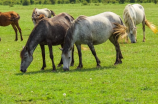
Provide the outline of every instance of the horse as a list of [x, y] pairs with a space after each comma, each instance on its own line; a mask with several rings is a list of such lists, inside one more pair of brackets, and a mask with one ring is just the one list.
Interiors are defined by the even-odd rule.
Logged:
[[55, 16], [55, 15], [54, 11], [50, 10], [46, 8], [41, 9], [35, 8], [33, 11], [32, 16], [32, 20], [35, 26], [37, 23], [36, 22], [37, 16], [41, 16], [39, 15], [44, 14], [46, 16], [44, 17], [51, 18], [51, 15]]
[[63, 67], [64, 71], [70, 70], [69, 69], [69, 68], [71, 60], [72, 57], [71, 52], [73, 48], [73, 44], [75, 44], [77, 48], [78, 52], [79, 60], [79, 64], [77, 68], [82, 68], [83, 66], [82, 61], [81, 44], [87, 44], [95, 58], [96, 59], [97, 67], [100, 67], [100, 61], [96, 54], [96, 52], [94, 46], [95, 45], [101, 44], [108, 40], [108, 38], [115, 47], [116, 53], [116, 58], [115, 65], [122, 63], [121, 59], [123, 58], [118, 41], [119, 36], [123, 36], [122, 37], [126, 35], [126, 28], [123, 23], [120, 17], [116, 14], [112, 12], [103, 12], [105, 13], [100, 13], [100, 14], [88, 17], [83, 15], [80, 16], [75, 20], [71, 23], [71, 26], [67, 31], [64, 44], [62, 51]]
[[[53, 70], [51, 71], [56, 71], [56, 69], [53, 58], [52, 45], [61, 45], [63, 47], [64, 40], [66, 33], [67, 30], [70, 26], [72, 20], [73, 22], [74, 18], [72, 16], [66, 13], [61, 13], [51, 18], [44, 18], [41, 20], [39, 22], [34, 28], [31, 33], [24, 48], [22, 50], [20, 54], [21, 60], [20, 70], [23, 72], [26, 72], [28, 67], [32, 61], [33, 59], [33, 53], [39, 43], [42, 52], [43, 64], [41, 70], [44, 70], [45, 66], [46, 68], [45, 55], [45, 49], [44, 45], [48, 45], [50, 56], [51, 62], [52, 60], [52, 64]], [[59, 65], [58, 63], [58, 67], [59, 66], [63, 63], [61, 58]], [[73, 67], [74, 61], [74, 59], [73, 58], [71, 64]], [[72, 55], [73, 57], [73, 53], [72, 51]]]
[[157, 30], [156, 26], [148, 21], [145, 16], [145, 12], [143, 6], [139, 4], [132, 4], [134, 5], [129, 4], [127, 5], [126, 6], [124, 10], [123, 15], [123, 16], [125, 24], [128, 29], [127, 30], [128, 36], [126, 41], [128, 42], [128, 37], [130, 38], [131, 42], [132, 43], [136, 43], [137, 39], [136, 37], [137, 35], [136, 25], [140, 24], [141, 23], [142, 23], [143, 35], [143, 42], [145, 42], [145, 25], [147, 26], [156, 34], [158, 30]]
[[8, 11], [10, 12], [0, 12], [0, 26], [7, 26], [11, 24], [14, 30], [16, 35], [15, 36], [15, 41], [19, 40], [18, 39], [17, 33], [17, 29], [18, 29], [21, 37], [21, 42], [23, 39], [21, 29], [18, 22], [20, 18], [20, 15], [17, 13], [13, 11]]

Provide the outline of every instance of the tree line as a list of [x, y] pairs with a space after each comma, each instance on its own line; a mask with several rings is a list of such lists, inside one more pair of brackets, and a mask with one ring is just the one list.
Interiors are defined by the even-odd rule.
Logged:
[[73, 4], [77, 3], [81, 3], [86, 5], [90, 3], [102, 3], [106, 4], [111, 3], [113, 4], [118, 3], [122, 4], [127, 3], [153, 3], [157, 4], [158, 2], [158, 0], [1, 0], [0, 3], [0, 5], [8, 5], [13, 6], [14, 4], [19, 5], [26, 5], [41, 4], [69, 4], [69, 3]]

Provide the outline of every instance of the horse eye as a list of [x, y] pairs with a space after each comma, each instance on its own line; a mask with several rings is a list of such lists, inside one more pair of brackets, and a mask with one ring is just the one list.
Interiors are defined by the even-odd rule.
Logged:
[[68, 57], [69, 59], [71, 58], [69, 57]]

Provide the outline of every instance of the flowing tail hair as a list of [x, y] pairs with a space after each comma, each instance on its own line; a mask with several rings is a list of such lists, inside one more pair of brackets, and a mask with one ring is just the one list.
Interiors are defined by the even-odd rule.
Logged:
[[127, 29], [126, 26], [122, 25], [118, 23], [114, 23], [115, 27], [114, 28], [113, 36], [115, 33], [117, 38], [117, 36], [123, 38], [127, 36], [126, 29]]
[[158, 31], [156, 26], [148, 21], [149, 20], [145, 20], [145, 25], [146, 25], [156, 34]]

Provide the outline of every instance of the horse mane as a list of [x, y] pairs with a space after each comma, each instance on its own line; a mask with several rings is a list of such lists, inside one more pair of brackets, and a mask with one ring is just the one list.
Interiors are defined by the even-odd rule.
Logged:
[[66, 33], [64, 44], [63, 53], [65, 53], [65, 55], [68, 51], [69, 47], [70, 47], [73, 36], [72, 36], [75, 28], [77, 23], [78, 24], [79, 24], [81, 20], [85, 20], [87, 17], [88, 16], [82, 16], [84, 15], [80, 16], [75, 20], [71, 22], [71, 26], [69, 28]]
[[134, 27], [135, 27], [134, 22], [131, 16], [129, 8], [130, 9], [133, 7], [131, 6], [133, 5], [129, 4], [125, 7], [124, 12], [124, 21], [128, 28], [129, 31], [129, 28], [133, 26]]

